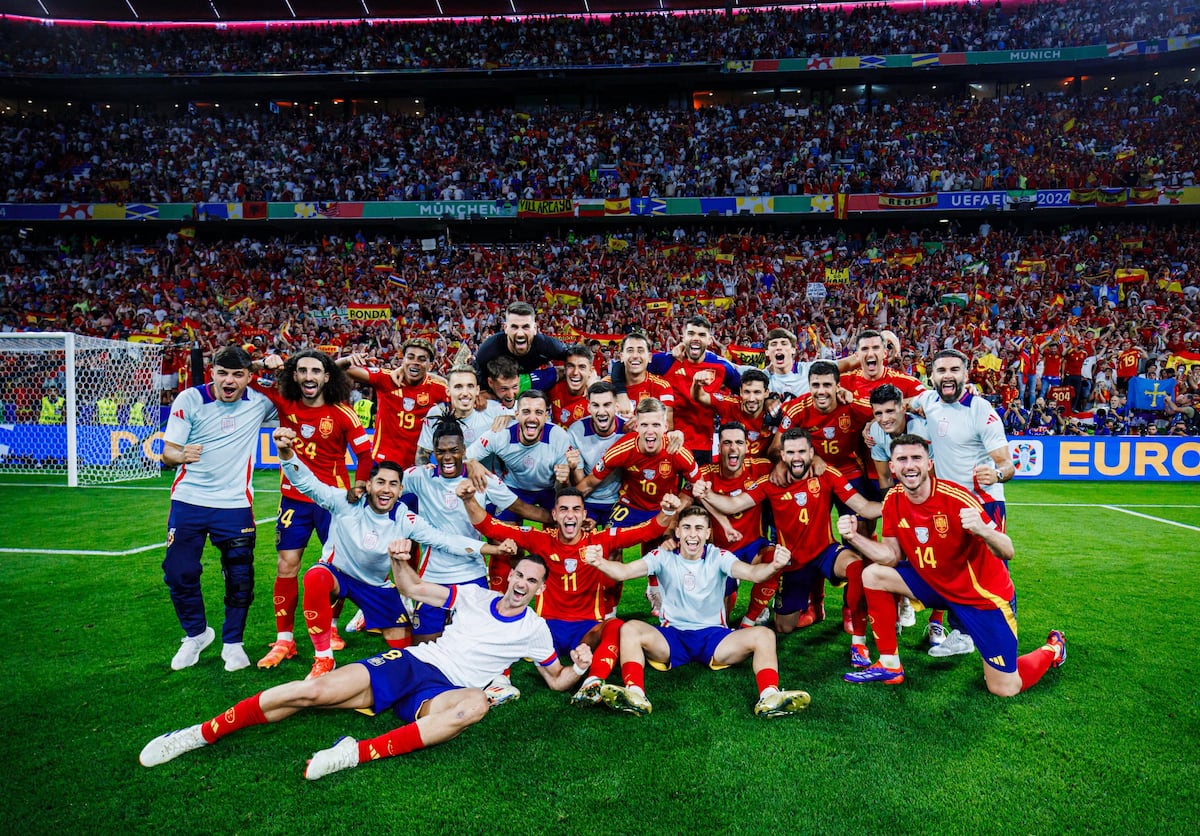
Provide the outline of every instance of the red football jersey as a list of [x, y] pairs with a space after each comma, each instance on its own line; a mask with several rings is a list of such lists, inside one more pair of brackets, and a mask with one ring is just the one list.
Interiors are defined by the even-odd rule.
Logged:
[[831, 515], [834, 493], [845, 502], [857, 494], [850, 482], [849, 478], [833, 467], [828, 467], [820, 477], [811, 476], [783, 487], [774, 485], [766, 478], [759, 480], [747, 493], [758, 501], [765, 498], [771, 505], [778, 543], [788, 548], [793, 555], [786, 571], [798, 569], [817, 558], [824, 549], [835, 542]]
[[839, 385], [854, 393], [855, 397], [868, 400], [871, 393], [876, 387], [885, 384], [892, 384], [900, 390], [906, 399], [910, 399], [925, 391], [926, 387], [918, 378], [890, 368], [886, 368], [882, 376], [875, 380], [868, 380], [860, 369], [845, 373], [840, 376]]
[[1135, 349], [1127, 349], [1118, 355], [1116, 370], [1116, 376], [1121, 379], [1130, 378], [1137, 375], [1141, 359], [1141, 353]]
[[772, 441], [772, 433], [765, 429], [764, 421], [767, 416], [765, 408], [758, 417], [753, 417], [744, 412], [741, 396], [719, 392], [711, 393], [712, 405], [721, 424], [732, 421], [741, 422], [747, 429], [748, 443], [747, 450], [749, 456], [764, 456]]
[[898, 485], [886, 495], [883, 506], [883, 536], [897, 539], [901, 549], [923, 580], [947, 600], [983, 609], [1007, 608], [1016, 593], [1005, 563], [989, 550], [983, 540], [962, 529], [959, 512], [964, 508], [972, 508], [980, 513], [985, 523], [993, 523], [976, 497], [961, 485], [932, 477], [932, 491], [929, 499], [919, 504], [913, 503]]
[[423, 419], [435, 404], [446, 401], [448, 396], [445, 386], [428, 378], [418, 385], [397, 387], [388, 373], [380, 371], [370, 371], [368, 382], [376, 390], [377, 396], [373, 457], [376, 461], [391, 460], [406, 468], [414, 465]]
[[517, 526], [497, 521], [489, 515], [476, 528], [483, 535], [498, 540], [511, 538], [523, 549], [546, 560], [548, 572], [545, 588], [534, 604], [536, 612], [545, 618], [574, 621], [602, 620], [606, 614], [605, 589], [614, 582], [599, 570], [584, 562], [584, 551], [590, 545], [602, 545], [606, 557], [616, 554], [619, 561], [621, 551], [630, 546], [657, 539], [664, 531], [655, 518], [628, 528], [612, 527], [583, 534], [577, 543], [566, 545], [558, 538], [556, 529], [540, 530]]
[[[296, 454], [323, 483], [341, 488], [351, 487], [347, 465], [347, 448], [352, 449], [357, 459], [355, 480], [367, 481], [372, 464], [370, 441], [357, 415], [348, 404], [338, 404], [309, 407], [298, 401], [285, 400], [276, 390], [255, 385], [256, 389], [268, 397], [276, 406], [281, 426], [294, 430], [298, 436], [292, 447]], [[292, 486], [286, 475], [281, 473], [281, 494], [289, 499], [311, 502], [312, 500]]]
[[[768, 459], [747, 457], [740, 472], [734, 477], [723, 477], [719, 463], [700, 466], [703, 479], [710, 484], [713, 493], [728, 496], [737, 496], [751, 489], [755, 483], [769, 474], [773, 465]], [[753, 507], [728, 518], [731, 524], [741, 535], [741, 541], [731, 542], [720, 525], [714, 524], [712, 528], [712, 543], [720, 548], [732, 551], [749, 544], [764, 535], [761, 503], [756, 503]]]
[[673, 389], [662, 377], [648, 373], [644, 380], [636, 384], [627, 384], [626, 391], [627, 396], [632, 404], [636, 405], [646, 398], [655, 398], [659, 400], [665, 405], [673, 409], [676, 402], [676, 397]]
[[718, 363], [694, 363], [677, 359], [664, 377], [675, 393], [674, 428], [684, 432], [686, 448], [690, 450], [711, 450], [713, 442], [715, 410], [691, 399], [692, 380], [701, 370], [712, 370], [715, 374], [714, 379], [703, 388], [713, 394], [724, 387], [725, 367]]
[[663, 494], [680, 492], [680, 476], [693, 482], [701, 473], [691, 453], [685, 448], [673, 454], [666, 453], [665, 440], [659, 453], [650, 454], [642, 453], [637, 446], [637, 432], [626, 434], [609, 448], [593, 468], [592, 474], [602, 480], [614, 469], [624, 469], [618, 501], [632, 508], [648, 511], [658, 509]]
[[568, 427], [573, 423], [588, 415], [588, 400], [586, 386], [582, 394], [576, 396], [569, 392], [566, 381], [560, 380], [553, 385], [546, 393], [550, 400], [550, 421], [564, 428]]
[[867, 400], [858, 399], [848, 404], [839, 404], [829, 414], [818, 412], [810, 393], [785, 403], [782, 408], [783, 414], [779, 427], [780, 434], [792, 427], [802, 427], [809, 431], [816, 452], [824, 460], [835, 467], [850, 479], [860, 477], [863, 472], [857, 452], [862, 442], [862, 429], [874, 420], [871, 404]]

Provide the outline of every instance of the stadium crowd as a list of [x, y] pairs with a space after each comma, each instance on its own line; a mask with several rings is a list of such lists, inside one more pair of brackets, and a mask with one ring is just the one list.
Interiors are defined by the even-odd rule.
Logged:
[[1200, 163], [1200, 98], [1192, 85], [1158, 90], [1146, 87], [1088, 96], [1019, 94], [988, 100], [916, 97], [899, 106], [764, 104], [676, 110], [629, 107], [601, 112], [551, 108], [539, 112], [434, 110], [415, 115], [372, 113], [341, 119], [207, 110], [193, 114], [121, 116], [86, 112], [69, 121], [34, 115], [0, 124], [0, 193], [7, 202], [152, 202], [435, 200], [505, 200], [555, 198], [697, 197], [1050, 188], [1149, 187], [1177, 188], [1195, 184]]
[[[1117, 357], [1130, 349], [1141, 353], [1132, 370], [1176, 374], [1167, 357], [1200, 353], [1200, 286], [1190, 268], [1200, 259], [1193, 225], [1107, 225], [1025, 233], [984, 225], [980, 228], [791, 236], [747, 230], [731, 233], [704, 228], [575, 235], [523, 244], [458, 246], [443, 239], [346, 238], [206, 240], [171, 234], [149, 246], [99, 238], [64, 238], [39, 246], [9, 244], [0, 260], [0, 321], [6, 330], [32, 327], [216, 348], [232, 341], [284, 352], [320, 345], [339, 352], [365, 351], [385, 362], [397, 362], [402, 341], [418, 334], [434, 343], [443, 373], [459, 344], [472, 351], [499, 327], [506, 303], [522, 298], [538, 301], [541, 329], [570, 343], [592, 341], [603, 352], [630, 330], [645, 330], [660, 349], [679, 337], [671, 321], [703, 312], [729, 354], [755, 362], [771, 328], [783, 326], [797, 334], [802, 356], [836, 358], [852, 352], [854, 335], [865, 327], [895, 330], [905, 347], [902, 367], [920, 377], [936, 350], [956, 347], [975, 358], [973, 380], [1002, 406], [1020, 399], [1031, 410], [1039, 396], [1079, 414], [1107, 404], [1117, 392]], [[1080, 377], [1073, 398], [1021, 379], [1023, 374], [1047, 378]], [[348, 306], [387, 306], [391, 318], [368, 323], [348, 319]], [[1087, 370], [1058, 367], [1074, 346], [1086, 347]], [[1067, 415], [1057, 415], [1049, 431], [1070, 431]]]
[[813, 7], [747, 10], [734, 16], [710, 11], [686, 15], [632, 14], [600, 18], [539, 17], [525, 20], [487, 19], [472, 23], [447, 22], [293, 26], [256, 32], [237, 29], [52, 27], [6, 22], [8, 47], [0, 57], [0, 71], [19, 73], [81, 74], [206, 73], [532, 68], [658, 63], [704, 63], [761, 58], [952, 52], [1067, 47], [1183, 35], [1200, 31], [1200, 13], [1194, 5], [1177, 0], [1141, 0], [1127, 3], [1066, 0], [1040, 3], [971, 3], [900, 10], [882, 4], [830, 9]]

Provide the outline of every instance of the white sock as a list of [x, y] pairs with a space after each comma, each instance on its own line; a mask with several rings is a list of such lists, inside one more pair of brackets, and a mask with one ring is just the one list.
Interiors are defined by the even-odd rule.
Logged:
[[631, 692], [635, 692], [645, 697], [644, 689], [639, 686], [633, 685], [627, 686], [627, 690]]
[[327, 658], [334, 659], [334, 654], [331, 649], [325, 650], [315, 650], [315, 658]]
[[277, 641], [294, 641], [294, 632], [277, 632]]
[[780, 689], [774, 686], [769, 686], [760, 691], [760, 699], [764, 699], [780, 691]]
[[887, 655], [880, 655], [879, 660], [884, 667], [891, 669], [899, 669], [901, 666], [900, 660], [898, 654], [889, 654]]
[[865, 635], [852, 635], [852, 644], [862, 645], [866, 645]]

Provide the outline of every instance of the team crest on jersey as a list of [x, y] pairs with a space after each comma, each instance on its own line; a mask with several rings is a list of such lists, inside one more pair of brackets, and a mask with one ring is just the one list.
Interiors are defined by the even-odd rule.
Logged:
[[231, 416], [222, 418], [221, 425], [221, 431], [224, 433], [229, 433], [235, 430], [237, 425], [236, 418]]
[[749, 433], [749, 439], [752, 441], [757, 441], [761, 437], [761, 433], [757, 431], [751, 430]]
[[567, 573], [574, 573], [578, 568], [578, 560], [575, 558], [569, 558], [564, 561], [564, 568]]
[[849, 415], [843, 415], [838, 417], [838, 427], [844, 432], [850, 431], [851, 423], [851, 419]]
[[450, 489], [442, 493], [442, 503], [444, 508], [448, 510], [452, 510], [456, 508], [460, 500], [456, 493]]
[[803, 507], [807, 505], [808, 497], [807, 493], [801, 492], [794, 495], [794, 501], [798, 506]]
[[821, 488], [821, 483], [819, 479], [813, 478], [807, 479], [807, 488], [810, 493], [814, 494], [814, 496], [819, 495]]
[[914, 530], [917, 540], [922, 544], [928, 543], [929, 538], [929, 529], [926, 527], [915, 527]]
[[937, 532], [939, 536], [945, 537], [949, 530], [949, 520], [947, 516], [941, 513], [933, 515], [933, 522], [935, 531]]
[[644, 479], [649, 480], [653, 480], [656, 474], [653, 469], [647, 469], [642, 471], [642, 475]]
[[427, 392], [422, 392], [418, 394], [416, 401], [418, 405], [424, 406], [429, 403], [429, 396]]
[[946, 418], [942, 418], [938, 421], [937, 428], [937, 435], [940, 437], [944, 437], [948, 434], [949, 424], [949, 420]]
[[332, 434], [334, 427], [333, 420], [327, 416], [321, 419], [318, 426], [319, 432], [323, 438], [327, 438]]
[[823, 427], [823, 434], [826, 439], [833, 439], [836, 434], [836, 427]]
[[689, 572], [684, 575], [683, 582], [684, 589], [690, 592], [695, 591], [697, 584], [695, 574]]
[[671, 463], [665, 461], [658, 464], [658, 471], [661, 476], [666, 477], [670, 476], [672, 469]]
[[750, 490], [756, 480], [749, 478], [747, 478], [743, 486], [746, 491]]
[[302, 424], [300, 427], [300, 433], [303, 438], [308, 439], [312, 438], [316, 431], [316, 428], [308, 424]]
[[521, 465], [527, 470], [531, 470], [535, 464], [533, 456], [529, 455], [524, 455], [521, 460]]
[[409, 397], [404, 397], [402, 403], [404, 411], [412, 411], [415, 406], [415, 402], [413, 398]]
[[364, 548], [371, 549], [375, 548], [378, 544], [379, 540], [378, 532], [371, 530], [364, 535], [363, 542]]

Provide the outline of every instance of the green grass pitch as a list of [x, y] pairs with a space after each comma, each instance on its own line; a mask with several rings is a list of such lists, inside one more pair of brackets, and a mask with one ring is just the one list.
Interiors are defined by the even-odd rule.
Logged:
[[[545, 687], [527, 662], [513, 669], [523, 695], [448, 744], [308, 783], [301, 777], [306, 757], [343, 735], [374, 737], [396, 722], [347, 712], [310, 712], [276, 726], [253, 729], [149, 771], [136, 762], [143, 743], [161, 732], [207, 719], [244, 696], [307, 672], [311, 650], [276, 670], [225, 673], [215, 645], [188, 671], [168, 670], [181, 634], [159, 571], [169, 497], [164, 479], [127, 489], [69, 489], [21, 484], [0, 485], [6, 520], [0, 535], [0, 634], [7, 640], [0, 759], [9, 775], [3, 791], [4, 832], [35, 834], [146, 831], [173, 833], [653, 833], [1102, 832], [1194, 833], [1200, 823], [1200, 682], [1192, 654], [1200, 612], [1196, 575], [1200, 565], [1200, 494], [1194, 485], [1017, 483], [1008, 492], [1023, 651], [1036, 647], [1053, 626], [1067, 633], [1070, 660], [1029, 692], [1007, 701], [986, 694], [978, 655], [938, 661], [926, 656], [917, 627], [900, 638], [908, 679], [898, 688], [847, 685], [848, 640], [835, 619], [779, 640], [782, 685], [809, 690], [813, 705], [800, 717], [765, 722], [751, 715], [755, 687], [747, 664], [717, 673], [694, 667], [647, 676], [654, 714], [640, 719], [596, 709], [576, 709]], [[271, 523], [260, 526], [257, 595], [247, 634], [247, 652], [257, 660], [275, 634], [269, 605], [275, 561]], [[203, 579], [211, 623], [220, 627], [220, 565], [212, 556]], [[628, 617], [648, 617], [641, 585], [629, 584], [621, 612]], [[352, 634], [342, 663], [378, 651], [379, 639]], [[262, 473], [256, 517], [273, 515], [275, 476]]]

